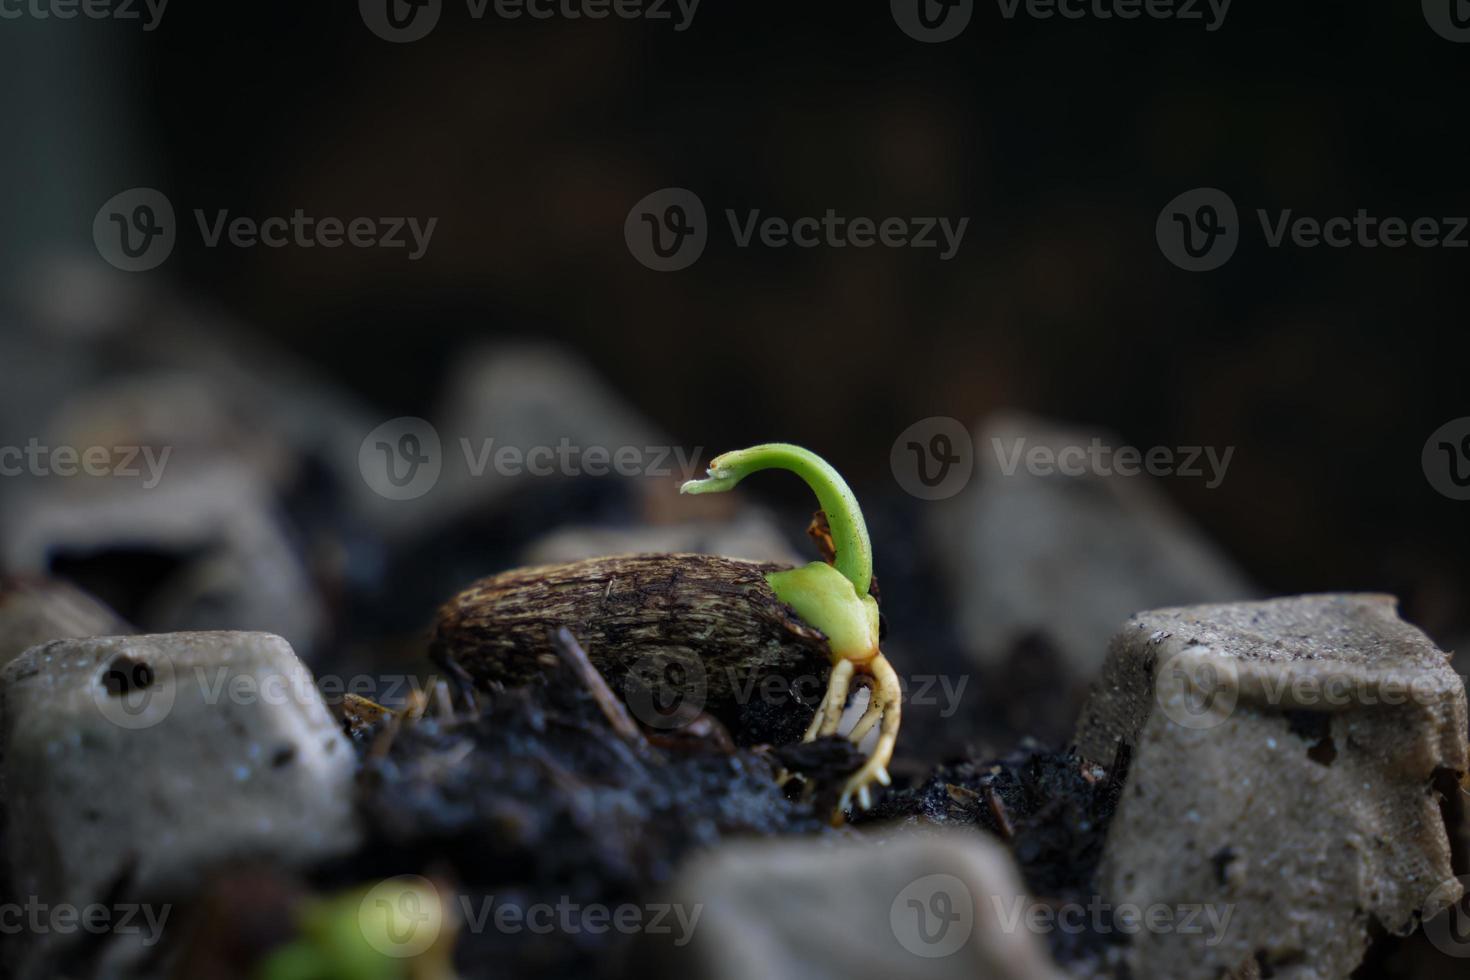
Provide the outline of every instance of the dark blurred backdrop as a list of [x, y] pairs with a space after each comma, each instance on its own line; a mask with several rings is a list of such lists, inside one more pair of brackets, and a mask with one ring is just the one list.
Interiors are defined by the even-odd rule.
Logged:
[[[0, 20], [3, 250], [11, 324], [58, 298], [45, 290], [58, 260], [103, 268], [91, 243], [91, 219], [107, 197], [135, 185], [160, 188], [179, 210], [230, 208], [231, 214], [429, 215], [440, 221], [423, 260], [384, 250], [209, 249], [185, 232], [165, 266], [132, 276], [211, 306], [303, 358], [388, 416], [425, 413], [465, 344], [504, 336], [557, 340], [579, 350], [640, 410], [683, 443], [720, 448], [778, 436], [820, 447], [859, 482], [889, 481], [886, 450], [905, 425], [934, 414], [971, 421], [1002, 405], [1105, 427], [1138, 446], [1200, 444], [1238, 447], [1224, 484], [1164, 480], [1164, 488], [1270, 593], [1361, 587], [1400, 592], [1408, 614], [1450, 644], [1464, 631], [1470, 505], [1436, 493], [1420, 465], [1425, 439], [1444, 422], [1467, 414], [1463, 300], [1470, 249], [1267, 247], [1254, 211], [1444, 217], [1470, 214], [1464, 104], [1470, 48], [1431, 31], [1418, 4], [1233, 4], [1218, 31], [1199, 21], [1005, 18], [995, 3], [979, 3], [964, 34], [944, 44], [916, 43], [881, 4], [704, 1], [686, 31], [667, 21], [472, 18], [453, 2], [425, 40], [393, 45], [372, 34], [353, 3], [171, 4], [154, 31], [110, 20]], [[956, 259], [905, 249], [739, 249], [717, 228], [702, 259], [681, 273], [651, 272], [630, 256], [622, 226], [633, 201], [669, 185], [693, 189], [722, 228], [725, 207], [773, 214], [954, 215], [972, 219]], [[1160, 254], [1154, 222], [1168, 200], [1202, 185], [1228, 192], [1246, 224], [1236, 256], [1215, 272], [1183, 272]]]

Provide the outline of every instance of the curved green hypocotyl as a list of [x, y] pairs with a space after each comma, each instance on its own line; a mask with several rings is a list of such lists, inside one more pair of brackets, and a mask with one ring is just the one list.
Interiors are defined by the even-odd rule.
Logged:
[[799, 475], [811, 488], [827, 518], [835, 553], [833, 565], [817, 561], [801, 568], [767, 574], [767, 580], [779, 599], [792, 606], [800, 617], [826, 634], [835, 656], [854, 659], [870, 656], [878, 651], [878, 612], [876, 602], [869, 594], [872, 576], [871, 542], [855, 495], [832, 466], [809, 450], [791, 444], [771, 443], [722, 454], [711, 461], [708, 478], [688, 481], [680, 489], [687, 494], [729, 491], [749, 474], [768, 469], [782, 469]]

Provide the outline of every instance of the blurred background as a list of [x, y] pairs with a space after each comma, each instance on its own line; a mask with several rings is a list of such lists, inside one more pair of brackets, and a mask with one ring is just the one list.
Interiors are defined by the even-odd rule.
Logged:
[[[463, 444], [665, 446], [703, 454], [776, 438], [817, 448], [850, 477], [870, 513], [892, 640], [919, 662], [980, 664], [1021, 685], [1026, 665], [1071, 663], [1084, 686], [1122, 616], [1150, 605], [1325, 590], [1386, 590], [1446, 648], [1465, 636], [1469, 505], [1435, 489], [1422, 458], [1431, 433], [1465, 414], [1464, 248], [1270, 246], [1255, 212], [1444, 219], [1470, 214], [1464, 175], [1470, 144], [1460, 105], [1470, 50], [1440, 35], [1417, 5], [1198, 7], [1199, 19], [1041, 18], [980, 3], [955, 39], [923, 44], [881, 6], [708, 2], [658, 18], [508, 18], [447, 2], [423, 38], [398, 44], [371, 3], [137, 6], [135, 19], [7, 15], [0, 29], [4, 108], [0, 445], [171, 447], [161, 483], [19, 474], [1, 481], [0, 555], [11, 574], [54, 574], [88, 588], [142, 628], [242, 625], [281, 631], [315, 664], [408, 655], [436, 605], [473, 577], [557, 550], [540, 539], [563, 528], [626, 531], [608, 544], [710, 547], [685, 521], [754, 520], [724, 550], [804, 554], [805, 492], [775, 479], [726, 504], [680, 502], [670, 491], [685, 475], [523, 478], [467, 473]], [[1232, 450], [1224, 478], [1000, 479], [995, 434], [1013, 441]], [[959, 249], [738, 246], [726, 215], [969, 218]], [[435, 221], [425, 248], [208, 245], [205, 222], [290, 215]], [[1219, 269], [1190, 273], [1169, 260], [1155, 233], [1166, 204], [1200, 187], [1220, 188], [1239, 208], [1238, 248]], [[687, 188], [706, 209], [708, 246], [688, 268], [662, 273], [642, 264], [624, 233], [633, 205], [663, 188]], [[371, 432], [404, 416], [426, 420], [441, 442], [443, 477], [413, 500], [385, 498], [366, 471]], [[901, 472], [909, 440], [933, 449], [934, 418], [968, 429], [974, 474], [942, 500], [921, 499]], [[135, 220], [138, 187], [156, 190], [174, 211], [171, 252], [137, 272], [93, 234]], [[1072, 701], [1050, 718], [1000, 719], [1001, 730], [1066, 737]], [[398, 3], [398, 19], [437, 11]]]

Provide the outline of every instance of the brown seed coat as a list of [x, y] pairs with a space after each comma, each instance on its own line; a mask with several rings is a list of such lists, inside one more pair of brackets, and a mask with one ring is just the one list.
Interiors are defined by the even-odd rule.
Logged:
[[767, 677], [825, 679], [831, 665], [827, 637], [802, 621], [771, 590], [764, 576], [782, 566], [694, 553], [616, 556], [508, 571], [475, 583], [440, 609], [433, 631], [430, 655], [448, 670], [464, 673], [478, 685], [521, 685], [556, 669], [551, 637], [560, 626], [570, 629], [614, 690], [623, 693], [630, 669], [641, 683], [679, 684], [681, 696], [697, 693], [707, 710], [734, 726]]

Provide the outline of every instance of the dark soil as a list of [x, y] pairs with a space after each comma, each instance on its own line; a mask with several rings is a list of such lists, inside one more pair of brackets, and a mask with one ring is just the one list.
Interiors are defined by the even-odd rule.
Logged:
[[[487, 903], [608, 905], [651, 902], [686, 855], [731, 836], [884, 834], [902, 825], [970, 826], [995, 835], [1011, 846], [1030, 890], [1044, 900], [1085, 901], [1127, 762], [1110, 774], [1074, 756], [1029, 744], [997, 761], [963, 760], [941, 766], [918, 785], [893, 788], [847, 828], [832, 828], [827, 818], [842, 777], [861, 762], [851, 743], [839, 738], [775, 748], [731, 748], [744, 732], [728, 733], [708, 717], [679, 738], [631, 739], [617, 736], [594, 697], [569, 672], [521, 689], [478, 693], [476, 710], [448, 719], [429, 716], [398, 731], [384, 749], [385, 736], [363, 739], [362, 805], [371, 838], [359, 859], [326, 873], [318, 885], [335, 887], [400, 874], [424, 874], [450, 880], [471, 915]], [[467, 975], [620, 977], [626, 974], [629, 937], [615, 933], [505, 933], [492, 928], [461, 934], [456, 961]], [[1099, 954], [1105, 939], [1056, 934], [1057, 956], [1070, 962]], [[807, 773], [809, 780], [778, 789], [773, 774], [782, 766]]]
[[[788, 799], [774, 781], [775, 760], [765, 751], [730, 748], [731, 739], [711, 719], [703, 718], [699, 733], [653, 743], [617, 737], [591, 694], [566, 674], [520, 689], [478, 694], [477, 712], [450, 720], [429, 717], [400, 731], [381, 755], [366, 743], [361, 803], [371, 834], [364, 861], [353, 863], [352, 874], [375, 877], [414, 873], [449, 876], [474, 913], [489, 900], [523, 906], [534, 903], [618, 906], [626, 902], [648, 902], [686, 854], [730, 836], [833, 833], [813, 803]], [[456, 959], [466, 975], [620, 977], [628, 938], [616, 931], [537, 934], [486, 929], [462, 934]]]
[[[1110, 770], [1066, 752], [1047, 750], [1028, 740], [1018, 750], [994, 762], [960, 761], [940, 766], [921, 784], [888, 792], [871, 812], [853, 821], [865, 829], [898, 823], [956, 827], [973, 826], [995, 835], [1011, 848], [1028, 892], [1042, 902], [1088, 904], [1095, 891], [1091, 883], [1100, 860], [1106, 832], [1126, 780], [1128, 765], [1126, 754], [1115, 760]], [[1101, 955], [1109, 943], [1120, 941], [1116, 930], [1108, 936], [1052, 930], [1047, 933], [1054, 955], [1064, 964]]]

